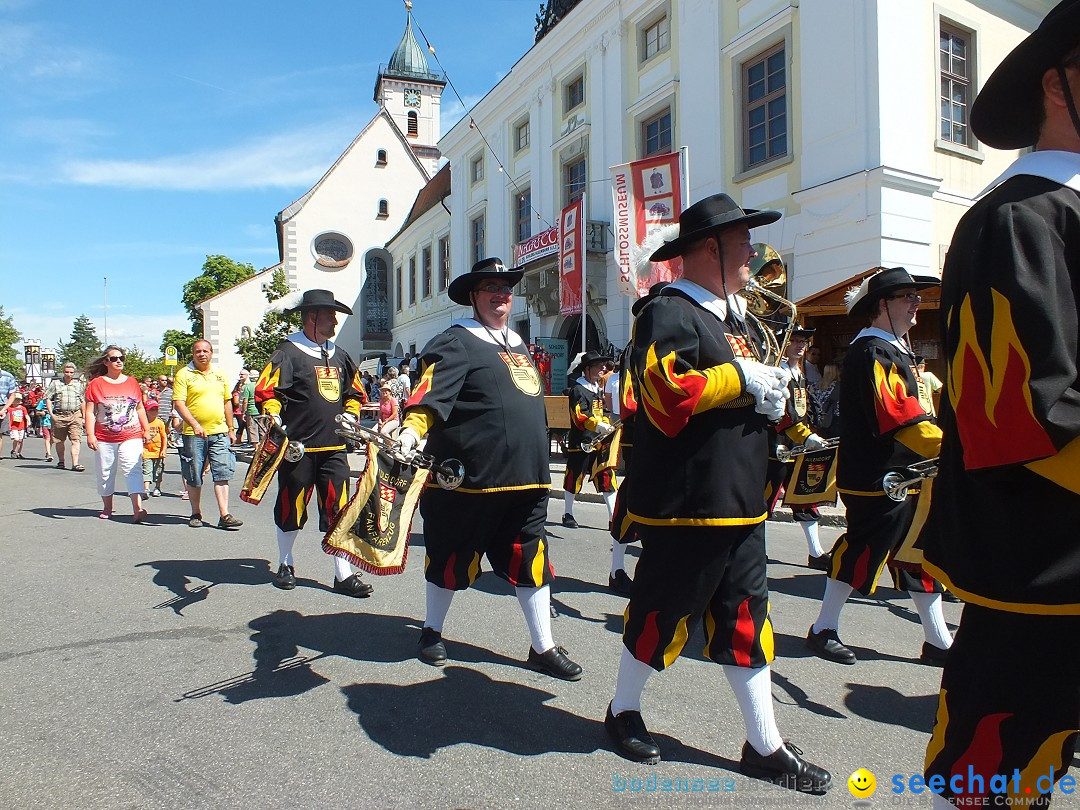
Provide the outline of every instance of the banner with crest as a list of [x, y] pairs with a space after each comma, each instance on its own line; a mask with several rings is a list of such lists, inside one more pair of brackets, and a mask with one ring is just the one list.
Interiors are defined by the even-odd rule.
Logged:
[[817, 505], [835, 505], [837, 498], [836, 480], [837, 448], [833, 447], [797, 456], [786, 487], [782, 505], [790, 507], [803, 507]]
[[337, 515], [322, 542], [324, 552], [347, 560], [352, 564], [374, 575], [389, 575], [403, 573], [406, 564], [411, 526], [419, 500], [430, 473], [429, 469], [415, 468], [382, 452], [374, 444], [368, 444], [366, 469], [346, 507]]

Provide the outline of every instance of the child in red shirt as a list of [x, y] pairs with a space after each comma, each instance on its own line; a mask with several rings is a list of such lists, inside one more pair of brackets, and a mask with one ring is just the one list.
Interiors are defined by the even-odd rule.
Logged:
[[10, 433], [12, 443], [11, 458], [23, 459], [22, 450], [29, 421], [29, 412], [22, 403], [22, 394], [16, 393], [12, 404], [8, 410]]

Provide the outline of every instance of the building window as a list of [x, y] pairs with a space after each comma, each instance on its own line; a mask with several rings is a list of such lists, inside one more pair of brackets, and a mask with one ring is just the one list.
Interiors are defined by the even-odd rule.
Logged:
[[341, 233], [335, 232], [326, 232], [316, 237], [313, 241], [312, 248], [317, 265], [328, 268], [338, 268], [346, 266], [351, 260], [353, 255], [353, 246], [351, 241]]
[[409, 111], [407, 121], [407, 135], [410, 137], [418, 137], [418, 114], [414, 111]]
[[440, 291], [445, 291], [449, 288], [451, 274], [450, 253], [450, 239], [448, 235], [439, 239], [439, 287]]
[[385, 260], [376, 256], [369, 256], [367, 263], [367, 274], [363, 290], [364, 314], [364, 331], [365, 337], [372, 335], [387, 335], [391, 333], [390, 315], [387, 297], [387, 272]]
[[382, 167], [387, 165], [387, 151], [384, 149], [377, 150], [376, 166]]
[[396, 309], [400, 312], [403, 308], [403, 287], [402, 268], [399, 264], [395, 269], [395, 289]]
[[568, 112], [583, 104], [585, 99], [585, 93], [584, 74], [580, 74], [565, 86], [565, 111]]
[[432, 260], [432, 250], [430, 245], [423, 248], [421, 265], [422, 275], [422, 283], [423, 297], [426, 299], [432, 296], [433, 275]]
[[670, 44], [670, 36], [669, 21], [666, 15], [641, 30], [641, 62], [645, 62], [657, 54], [668, 49]]
[[470, 223], [470, 230], [472, 262], [475, 263], [486, 257], [485, 238], [486, 230], [484, 214], [480, 214], [472, 219]]
[[529, 147], [530, 143], [530, 126], [528, 118], [517, 125], [514, 130], [514, 144], [515, 152], [520, 152]]
[[586, 189], [586, 158], [582, 156], [564, 165], [564, 206], [575, 201], [583, 195]]
[[380, 199], [378, 205], [378, 218], [383, 219], [387, 218], [389, 216], [388, 203], [387, 199]]
[[484, 176], [484, 159], [482, 153], [473, 157], [470, 162], [470, 180], [473, 185], [483, 180]]
[[530, 238], [532, 213], [531, 204], [531, 188], [527, 187], [518, 193], [515, 199], [514, 219], [515, 223], [515, 242], [520, 243]]
[[940, 134], [941, 140], [969, 147], [973, 146], [968, 119], [974, 65], [973, 34], [942, 23], [940, 30]]
[[409, 306], [415, 306], [417, 297], [417, 283], [416, 260], [415, 256], [409, 258]]
[[786, 49], [781, 43], [775, 48], [745, 64], [743, 70], [744, 128], [744, 168], [748, 169], [787, 154]]
[[672, 151], [672, 139], [671, 110], [669, 108], [642, 123], [642, 130], [643, 157], [668, 153]]

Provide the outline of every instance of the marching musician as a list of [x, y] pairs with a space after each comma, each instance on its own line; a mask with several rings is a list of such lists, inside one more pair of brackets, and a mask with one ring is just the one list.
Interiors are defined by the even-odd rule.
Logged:
[[706, 656], [721, 665], [742, 710], [747, 736], [739, 765], [742, 773], [805, 792], [824, 793], [832, 783], [829, 772], [802, 759], [800, 750], [782, 740], [773, 715], [770, 663], [773, 657], [773, 631], [769, 620], [764, 537], [766, 468], [770, 440], [768, 422], [783, 416], [789, 373], [764, 363], [763, 335], [747, 316], [745, 300], [736, 294], [749, 281], [749, 260], [756, 255], [747, 229], [779, 220], [780, 212], [743, 210], [726, 194], [717, 194], [689, 206], [680, 217], [679, 236], [651, 254], [652, 262], [682, 257], [683, 275], [640, 311], [633, 328], [632, 375], [638, 406], [634, 435], [634, 469], [663, 471], [654, 475], [631, 474], [624, 486], [628, 514], [643, 542], [627, 609], [618, 679], [604, 724], [618, 754], [636, 762], [656, 763], [661, 753], [641, 718], [641, 697], [649, 677], [677, 660], [699, 616], [705, 615]]
[[[299, 462], [282, 461], [278, 470], [278, 495], [274, 509], [279, 555], [279, 568], [273, 580], [274, 586], [287, 591], [296, 587], [293, 547], [297, 536], [307, 522], [309, 497], [316, 491], [321, 531], [326, 533], [335, 515], [347, 502], [350, 471], [345, 442], [335, 431], [334, 417], [344, 410], [358, 417], [366, 397], [357, 367], [347, 352], [331, 340], [337, 330], [337, 313], [353, 314], [349, 307], [334, 299], [332, 291], [316, 289], [278, 299], [275, 308], [287, 315], [300, 311], [303, 330], [288, 336], [274, 352], [255, 385], [255, 401], [261, 411], [283, 424], [291, 441], [301, 442], [306, 450]], [[360, 579], [344, 557], [335, 555], [334, 591], [354, 598], [368, 597], [374, 588]]]
[[[960, 220], [945, 261], [941, 301], [946, 371], [941, 407], [942, 448], [925, 549], [927, 568], [967, 602], [942, 677], [935, 725], [926, 753], [926, 782], [944, 781], [946, 788], [933, 806], [974, 805], [990, 797], [972, 795], [1007, 774], [1007, 794], [992, 797], [995, 805], [1050, 806], [1050, 791], [1071, 793], [1064, 778], [1075, 758], [1080, 700], [1080, 545], [1075, 528], [1080, 522], [1080, 352], [1078, 341], [1080, 256], [1080, 0], [1063, 0], [1002, 62], [984, 84], [971, 109], [971, 130], [980, 142], [997, 149], [1021, 149], [1021, 154]], [[951, 776], [961, 771], [968, 777], [959, 787]]]
[[586, 452], [581, 445], [612, 435], [615, 429], [605, 416], [603, 388], [599, 380], [607, 364], [614, 359], [591, 349], [582, 355], [572, 372], [579, 375], [568, 391], [568, 402], [570, 421], [567, 443], [567, 459], [563, 483], [565, 507], [561, 525], [568, 528], [579, 528], [573, 513], [575, 497], [581, 490], [585, 476], [589, 475], [597, 492], [602, 494], [607, 504], [609, 523], [612, 518], [617, 487], [614, 468], [605, 463], [612, 455], [607, 448]]
[[418, 646], [418, 658], [431, 666], [444, 666], [448, 656], [441, 632], [455, 591], [469, 588], [480, 573], [481, 558], [486, 555], [494, 573], [514, 586], [532, 640], [526, 664], [545, 674], [565, 680], [579, 680], [583, 669], [552, 641], [549, 587], [554, 578], [545, 532], [550, 479], [543, 384], [522, 338], [508, 327], [514, 288], [525, 272], [522, 268], [507, 268], [499, 258], [488, 258], [474, 264], [470, 272], [456, 278], [448, 288], [448, 297], [457, 304], [472, 307], [473, 317], [460, 319], [430, 341], [422, 353], [422, 371], [410, 398], [398, 437], [402, 453], [409, 455], [423, 437], [429, 438], [425, 451], [438, 459], [457, 458], [466, 470], [463, 483], [453, 491], [428, 487], [420, 501], [425, 537], [426, 614]]
[[907, 497], [898, 502], [884, 494], [883, 477], [888, 471], [938, 456], [942, 434], [934, 420], [929, 385], [919, 377], [914, 354], [905, 336], [915, 324], [921, 298], [917, 291], [940, 284], [936, 277], [913, 277], [902, 267], [880, 270], [849, 291], [844, 301], [850, 317], [869, 323], [856, 336], [844, 358], [840, 403], [844, 415], [838, 450], [837, 486], [846, 509], [847, 530], [835, 543], [819, 615], [807, 634], [807, 646], [822, 659], [848, 665], [856, 663], [855, 653], [838, 639], [839, 613], [854, 589], [865, 595], [873, 594], [883, 568], [888, 561], [896, 589], [908, 591], [918, 611], [925, 637], [919, 661], [940, 667], [953, 640], [941, 608], [942, 586], [922, 571], [918, 538], [924, 518], [930, 482], [925, 482], [918, 497]]
[[[803, 372], [803, 359], [809, 340], [817, 330], [813, 328], [798, 327], [792, 332], [781, 366], [790, 372], [789, 393], [785, 414], [774, 427], [775, 442], [769, 459], [766, 499], [771, 514], [778, 502], [781, 488], [786, 488], [787, 497], [792, 495], [790, 489], [795, 483], [791, 476], [797, 465], [792, 462], [779, 461], [776, 457], [776, 447], [784, 442], [792, 447], [803, 446], [809, 453], [826, 448], [826, 441], [810, 428], [811, 412], [807, 378]], [[815, 503], [802, 506], [791, 505], [793, 516], [804, 532], [808, 546], [808, 567], [820, 570], [828, 570], [829, 556], [820, 545], [819, 530], [820, 514]]]

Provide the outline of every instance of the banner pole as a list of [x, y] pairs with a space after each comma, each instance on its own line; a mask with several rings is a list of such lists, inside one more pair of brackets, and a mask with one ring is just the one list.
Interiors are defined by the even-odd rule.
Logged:
[[587, 337], [586, 320], [587, 314], [586, 310], [588, 297], [586, 280], [587, 252], [584, 240], [587, 212], [587, 204], [586, 193], [583, 191], [581, 199], [581, 213], [578, 219], [579, 233], [582, 238], [578, 243], [581, 247], [581, 281], [580, 285], [581, 297], [581, 352], [587, 351]]

